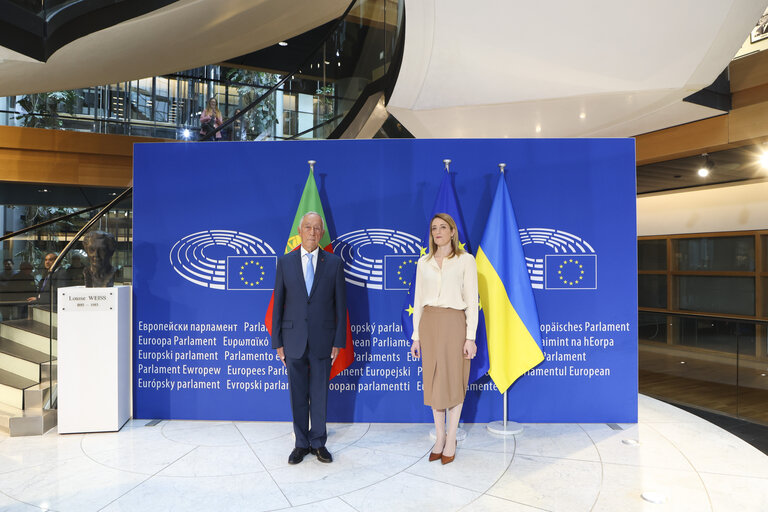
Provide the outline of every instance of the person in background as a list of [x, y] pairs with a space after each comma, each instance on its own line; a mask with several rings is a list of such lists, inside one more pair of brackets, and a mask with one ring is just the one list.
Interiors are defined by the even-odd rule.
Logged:
[[[217, 100], [214, 98], [210, 98], [206, 107], [201, 114], [200, 120], [201, 126], [200, 134], [202, 138], [218, 128], [223, 124], [223, 117], [217, 105]], [[222, 136], [221, 131], [217, 131], [213, 140], [221, 140]]]
[[[245, 140], [244, 121], [243, 117], [235, 119], [230, 128], [230, 135], [229, 139], [232, 141], [241, 141]], [[233, 118], [240, 114], [241, 110], [237, 108], [234, 113]]]
[[441, 460], [443, 465], [454, 461], [457, 445], [457, 431], [468, 383], [471, 359], [475, 357], [477, 350], [475, 339], [478, 317], [478, 281], [475, 259], [459, 246], [457, 226], [450, 215], [437, 212], [430, 221], [430, 252], [421, 257], [417, 264], [413, 311], [413, 330], [411, 352], [414, 357], [422, 359], [424, 403], [432, 408], [436, 435], [436, 441], [429, 457], [429, 461]]
[[40, 284], [37, 295], [33, 297], [29, 297], [27, 301], [36, 301], [47, 304], [51, 303], [52, 292], [55, 294], [54, 277], [50, 272], [50, 270], [58, 255], [54, 252], [50, 252], [45, 255], [44, 260], [44, 268], [40, 278]]
[[0, 275], [0, 283], [11, 280], [13, 276], [13, 259], [4, 259], [3, 264], [3, 271]]

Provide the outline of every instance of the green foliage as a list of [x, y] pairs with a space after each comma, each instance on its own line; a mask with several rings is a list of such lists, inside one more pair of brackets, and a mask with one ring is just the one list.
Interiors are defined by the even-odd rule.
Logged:
[[[237, 87], [241, 106], [245, 107], [254, 102], [271, 87], [278, 83], [280, 79], [279, 75], [263, 72], [234, 68], [230, 68], [226, 73], [227, 79]], [[246, 132], [254, 134], [260, 134], [270, 129], [272, 125], [278, 122], [276, 111], [275, 93], [268, 96], [243, 116]]]
[[[26, 233], [27, 240], [21, 251], [17, 251], [14, 256], [19, 259], [32, 263], [35, 268], [42, 268], [44, 256], [49, 252], [59, 251], [60, 233], [76, 233], [84, 220], [80, 218], [80, 226], [73, 221], [79, 218], [75, 217], [40, 227], [31, 233]], [[25, 225], [30, 226], [52, 219], [76, 212], [78, 208], [70, 208], [50, 206], [27, 206], [27, 207], [8, 205], [9, 208], [26, 208]]]
[[25, 113], [17, 115], [16, 119], [21, 120], [21, 124], [26, 127], [41, 128], [58, 129], [62, 127], [62, 122], [58, 115], [60, 111], [69, 113], [73, 113], [78, 100], [83, 98], [77, 91], [72, 90], [65, 91], [30, 94], [24, 96], [16, 102], [21, 106]]

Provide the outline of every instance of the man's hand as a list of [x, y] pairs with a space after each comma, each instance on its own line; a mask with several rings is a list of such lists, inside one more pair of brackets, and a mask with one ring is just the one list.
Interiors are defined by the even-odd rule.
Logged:
[[332, 362], [332, 366], [339, 354], [340, 350], [338, 347], [332, 347], [331, 356]]
[[284, 347], [279, 347], [276, 349], [279, 358], [283, 365], [286, 366], [284, 350]]

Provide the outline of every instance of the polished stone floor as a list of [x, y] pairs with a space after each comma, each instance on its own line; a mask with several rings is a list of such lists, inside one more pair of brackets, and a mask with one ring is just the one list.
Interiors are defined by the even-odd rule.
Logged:
[[289, 423], [239, 422], [165, 421], [149, 427], [146, 420], [130, 421], [120, 432], [61, 436], [53, 432], [41, 437], [11, 438], [0, 434], [0, 511], [177, 510], [181, 511], [290, 510], [313, 511], [507, 511], [768, 511], [768, 456], [709, 422], [673, 406], [641, 395], [638, 424], [527, 424], [522, 434], [506, 439], [489, 434], [484, 424], [466, 424], [467, 439], [459, 445], [455, 462], [446, 466], [426, 460], [431, 447], [428, 424], [330, 424], [328, 446], [336, 461], [324, 465], [311, 456], [295, 467], [286, 463], [293, 444]]

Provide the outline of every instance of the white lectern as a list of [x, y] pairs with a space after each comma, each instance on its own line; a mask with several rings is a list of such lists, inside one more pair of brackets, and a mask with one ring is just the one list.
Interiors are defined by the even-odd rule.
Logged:
[[117, 286], [110, 288], [87, 288], [80, 286], [58, 289], [57, 323], [58, 353], [58, 430], [59, 434], [70, 433], [118, 431], [131, 417], [130, 391], [131, 357], [131, 286]]

